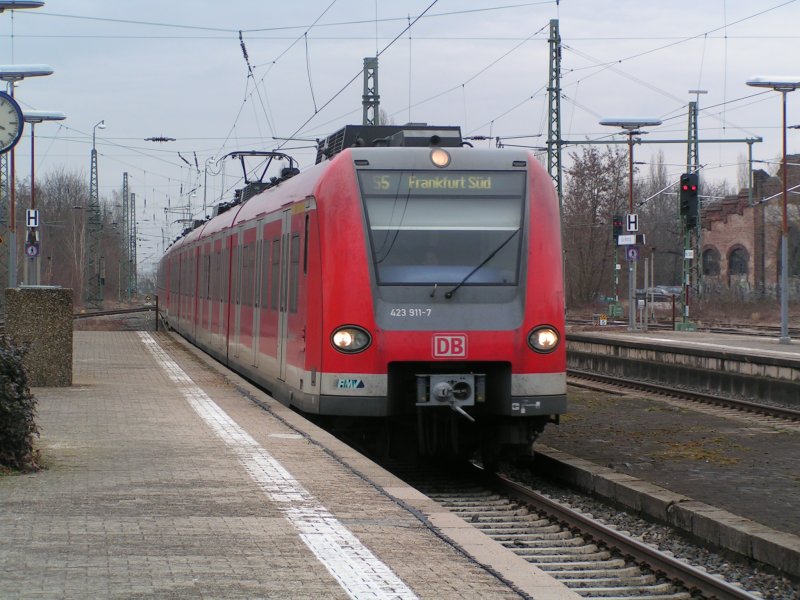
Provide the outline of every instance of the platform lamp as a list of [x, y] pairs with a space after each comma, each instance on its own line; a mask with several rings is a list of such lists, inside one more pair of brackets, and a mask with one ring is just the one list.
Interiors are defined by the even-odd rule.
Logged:
[[6, 10], [14, 10], [40, 8], [44, 5], [44, 1], [28, 0], [2, 0], [0, 3], [0, 14]]
[[[622, 128], [624, 134], [628, 136], [629, 158], [629, 204], [628, 208], [629, 214], [634, 214], [633, 197], [634, 157], [634, 136], [638, 136], [648, 133], [641, 128], [660, 125], [662, 121], [656, 118], [607, 118], [600, 121], [600, 125]], [[629, 259], [629, 288], [628, 292], [629, 312], [629, 331], [636, 331], [634, 302], [635, 292], [635, 279], [633, 265], [633, 261]]]
[[[35, 208], [35, 125], [47, 121], [63, 121], [66, 117], [64, 113], [56, 111], [23, 111], [24, 122], [31, 124], [31, 167], [30, 210], [34, 212]], [[28, 285], [40, 285], [40, 263], [39, 256], [40, 252], [38, 234], [38, 221], [37, 226], [30, 229], [26, 244], [26, 254], [31, 260], [26, 262], [25, 275], [25, 280]], [[29, 262], [33, 268], [29, 272], [28, 267]]]
[[789, 233], [787, 209], [787, 174], [786, 94], [795, 90], [800, 86], [800, 76], [760, 76], [752, 78], [746, 82], [748, 86], [766, 88], [781, 92], [782, 98], [782, 169], [783, 175], [782, 180], [782, 220], [780, 284], [781, 292], [781, 330], [779, 343], [784, 344], [792, 343], [788, 333], [788, 298], [789, 294], [788, 283], [788, 237]]
[[[16, 202], [14, 161], [15, 156], [13, 147], [9, 154], [10, 158], [9, 165], [10, 169], [9, 182], [9, 236], [8, 287], [16, 288], [17, 251], [16, 244], [16, 217], [15, 202]], [[42, 64], [23, 64], [19, 65], [0, 65], [0, 80], [9, 83], [10, 95], [14, 98], [14, 84], [26, 78], [51, 75], [54, 71], [52, 67]], [[26, 3], [7, 3], [0, 3], [0, 6], [11, 4], [20, 5]], [[35, 6], [26, 6], [26, 8], [35, 8]], [[9, 5], [4, 8], [14, 8]]]

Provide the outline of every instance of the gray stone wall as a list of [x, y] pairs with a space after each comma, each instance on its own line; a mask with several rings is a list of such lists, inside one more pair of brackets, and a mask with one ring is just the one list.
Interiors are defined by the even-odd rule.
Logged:
[[73, 302], [71, 289], [51, 287], [6, 288], [6, 333], [16, 345], [27, 346], [28, 351], [24, 361], [31, 387], [64, 387], [72, 385]]

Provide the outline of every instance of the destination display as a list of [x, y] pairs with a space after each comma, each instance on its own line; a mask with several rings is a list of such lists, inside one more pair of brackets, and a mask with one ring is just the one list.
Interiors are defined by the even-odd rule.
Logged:
[[437, 171], [380, 171], [364, 170], [359, 172], [359, 178], [363, 193], [368, 196], [389, 194], [393, 196], [407, 194], [415, 195], [419, 194], [456, 195], [505, 196], [510, 195], [519, 196], [524, 192], [525, 172], [499, 172], [495, 171], [479, 172], [460, 172], [456, 171], [444, 173]]

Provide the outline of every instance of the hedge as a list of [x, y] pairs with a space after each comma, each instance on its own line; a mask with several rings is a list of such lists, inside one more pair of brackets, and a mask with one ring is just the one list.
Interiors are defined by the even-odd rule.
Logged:
[[0, 468], [19, 470], [34, 470], [39, 468], [38, 453], [34, 448], [34, 439], [39, 433], [36, 423], [36, 400], [29, 388], [27, 374], [23, 366], [23, 358], [27, 349], [14, 345], [8, 336], [0, 336]]

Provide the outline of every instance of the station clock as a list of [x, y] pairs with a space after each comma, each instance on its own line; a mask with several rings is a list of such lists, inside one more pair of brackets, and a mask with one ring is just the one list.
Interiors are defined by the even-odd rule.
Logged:
[[23, 114], [17, 102], [8, 93], [0, 92], [0, 153], [4, 153], [8, 151], [16, 145], [22, 135], [24, 123]]

